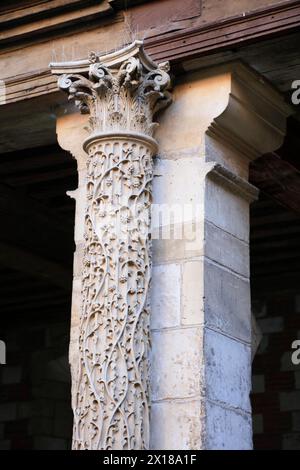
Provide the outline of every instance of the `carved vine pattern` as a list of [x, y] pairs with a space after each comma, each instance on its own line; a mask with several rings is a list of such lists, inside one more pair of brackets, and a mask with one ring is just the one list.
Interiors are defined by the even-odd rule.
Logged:
[[99, 62], [97, 55], [92, 53], [90, 57], [89, 73], [84, 75], [73, 74], [63, 75], [59, 78], [59, 85], [79, 107], [82, 113], [90, 113], [90, 136], [87, 148], [87, 199], [85, 219], [85, 244], [82, 279], [82, 302], [79, 344], [79, 369], [73, 396], [74, 420], [73, 449], [145, 449], [149, 448], [149, 365], [148, 360], [150, 344], [149, 321], [150, 314], [149, 297], [151, 270], [150, 212], [151, 202], [152, 158], [154, 149], [152, 137], [156, 124], [153, 119], [158, 110], [170, 103], [168, 63], [150, 71], [138, 57], [131, 57], [118, 67], [108, 67]]
[[74, 449], [146, 449], [149, 444], [149, 392], [148, 351], [150, 346], [149, 331], [149, 303], [148, 296], [151, 268], [149, 229], [150, 218], [152, 167], [150, 150], [145, 145], [116, 141], [110, 144], [93, 144], [88, 157], [87, 190], [88, 204], [85, 219], [85, 249], [82, 288], [82, 311], [79, 342], [80, 354], [80, 365], [77, 394], [75, 398]]

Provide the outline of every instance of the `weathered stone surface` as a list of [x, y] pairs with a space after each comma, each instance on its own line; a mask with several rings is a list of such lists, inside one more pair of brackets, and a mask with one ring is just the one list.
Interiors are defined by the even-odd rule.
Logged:
[[191, 205], [194, 212], [198, 205], [196, 216], [203, 217], [203, 186], [206, 175], [211, 167], [205, 163], [203, 159], [194, 157], [173, 160], [161, 159], [159, 158], [155, 159], [153, 190], [155, 204], [161, 204], [168, 205], [171, 209], [177, 205], [177, 209], [180, 210], [184, 204]]
[[207, 421], [206, 436], [205, 449], [210, 450], [247, 450], [252, 449], [252, 422], [250, 414], [239, 413], [233, 410], [223, 408], [207, 401], [206, 409]]
[[200, 328], [182, 328], [165, 331], [156, 331], [152, 333], [152, 350], [151, 354], [152, 374], [151, 386], [152, 396], [152, 401], [177, 398], [184, 398], [193, 397], [200, 394], [200, 382], [202, 365], [203, 361], [202, 354], [202, 336]]
[[[152, 364], [152, 393], [151, 444], [152, 449], [251, 449], [252, 441], [249, 396], [251, 385], [251, 325], [248, 240], [249, 236], [249, 204], [253, 191], [246, 184], [249, 160], [258, 156], [263, 149], [272, 150], [272, 146], [282, 140], [284, 132], [284, 113], [278, 96], [278, 109], [274, 111], [274, 95], [267, 86], [262, 86], [254, 75], [243, 68], [225, 66], [221, 69], [186, 75], [175, 87], [175, 102], [160, 119], [160, 127], [156, 135], [161, 146], [154, 173], [154, 204], [199, 204], [200, 212], [183, 219], [191, 234], [196, 229], [196, 241], [189, 238], [153, 240], [154, 266], [152, 301], [155, 311], [152, 323], [153, 333]], [[161, 222], [177, 233], [178, 222], [167, 218]], [[231, 171], [227, 179], [222, 167], [221, 176], [212, 178], [210, 173], [220, 171], [220, 164]], [[71, 342], [70, 360], [76, 362], [76, 343]], [[84, 209], [78, 205], [76, 224], [83, 221]], [[83, 170], [80, 176], [80, 185], [85, 184]], [[249, 110], [250, 105], [263, 119], [258, 119], [255, 113]], [[272, 124], [278, 123], [278, 129], [268, 123], [268, 118]], [[78, 193], [80, 201], [85, 195]]]
[[[75, 103], [83, 114], [89, 114], [89, 137], [83, 142], [74, 137], [75, 127], [68, 125], [65, 139], [63, 126], [58, 129], [61, 145], [71, 151], [79, 161], [79, 188], [72, 194], [77, 199], [75, 243], [83, 245], [82, 270], [80, 275], [81, 287], [79, 292], [79, 279], [74, 280], [73, 310], [75, 308], [71, 331], [70, 359], [72, 363], [72, 400], [74, 416], [73, 448], [79, 450], [128, 449], [147, 449], [149, 445], [149, 394], [148, 353], [150, 346], [150, 294], [151, 266], [150, 216], [153, 170], [152, 158], [157, 149], [157, 144], [153, 137], [155, 127], [154, 116], [171, 102], [169, 90], [170, 86], [169, 67], [167, 63], [156, 65], [145, 54], [140, 41], [135, 42], [119, 51], [104, 55], [93, 52], [84, 61], [51, 64], [52, 73], [59, 75], [58, 84]], [[87, 154], [85, 159], [78, 147], [79, 141]], [[86, 171], [81, 163], [85, 160]]]
[[244, 154], [240, 152], [232, 146], [229, 145], [225, 142], [218, 141], [214, 139], [207, 135], [205, 139], [205, 157], [206, 161], [210, 161], [217, 162], [224, 166], [233, 172], [237, 175], [247, 180], [249, 175], [249, 163]]
[[181, 289], [181, 266], [178, 264], [165, 264], [167, 265], [155, 266], [152, 271], [151, 303], [152, 316], [151, 319], [151, 328], [155, 329], [179, 326], [180, 322]]
[[203, 324], [204, 320], [204, 282], [203, 263], [203, 259], [198, 259], [196, 260], [184, 263], [182, 267], [182, 301], [183, 299], [182, 308], [182, 325]]
[[249, 277], [250, 274], [249, 269], [249, 245], [207, 221], [205, 223], [205, 256], [219, 264], [245, 277]]
[[183, 400], [181, 401], [154, 403], [151, 409], [151, 433], [150, 448], [154, 450], [192, 450], [200, 449], [202, 445], [201, 435], [202, 425], [203, 407], [200, 400]]
[[205, 371], [205, 392], [208, 399], [222, 403], [223, 405], [241, 409], [250, 412], [251, 409], [249, 396], [251, 389], [251, 348], [244, 344], [208, 329], [205, 329], [204, 343]]
[[202, 256], [204, 252], [203, 239], [203, 229], [204, 225], [202, 221], [198, 221], [195, 223], [187, 223], [175, 229], [175, 233], [183, 234], [183, 238], [177, 238], [173, 234], [173, 227], [168, 226], [163, 229], [172, 235], [166, 239], [161, 239], [154, 238], [152, 243], [153, 249], [153, 264], [159, 264], [173, 262], [183, 261], [197, 257]]
[[189, 147], [201, 146], [201, 154], [204, 155], [204, 148], [205, 132], [215, 116], [219, 115], [225, 109], [228, 102], [228, 94], [230, 87], [230, 75], [225, 73], [220, 73], [210, 77], [203, 73], [197, 72], [184, 77], [182, 81], [177, 83], [174, 89], [174, 103], [160, 118], [160, 127], [156, 133], [159, 144], [160, 151], [165, 152], [183, 149], [185, 150]]
[[208, 221], [245, 242], [249, 243], [249, 202], [240, 196], [234, 194], [226, 188], [207, 178], [206, 182], [205, 205], [205, 217]]
[[205, 307], [205, 319], [208, 325], [244, 341], [251, 342], [251, 323], [250, 300], [250, 288], [249, 281], [245, 280], [206, 259], [204, 262], [204, 285]]

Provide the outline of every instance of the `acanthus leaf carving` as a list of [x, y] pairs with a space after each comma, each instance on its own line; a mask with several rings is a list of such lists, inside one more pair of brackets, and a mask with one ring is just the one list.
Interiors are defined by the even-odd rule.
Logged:
[[107, 66], [96, 53], [90, 53], [88, 69], [84, 74], [74, 74], [70, 73], [61, 75], [58, 82], [60, 88], [69, 94], [69, 99], [74, 99], [81, 112], [90, 114], [90, 133], [97, 133], [112, 132], [118, 130], [130, 131], [152, 136], [156, 126], [153, 119], [159, 110], [167, 106], [171, 101], [170, 89], [169, 64], [165, 63], [149, 68], [149, 63], [142, 60], [143, 56], [138, 47], [138, 53], [117, 65]]

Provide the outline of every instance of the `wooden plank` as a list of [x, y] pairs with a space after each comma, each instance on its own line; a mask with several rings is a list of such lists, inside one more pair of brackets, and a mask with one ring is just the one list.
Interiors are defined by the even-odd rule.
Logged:
[[298, 1], [286, 2], [278, 6], [265, 8], [260, 11], [253, 12], [228, 19], [223, 22], [218, 21], [208, 25], [196, 27], [186, 30], [147, 38], [145, 42], [145, 48], [154, 60], [160, 61], [165, 60], [169, 60], [173, 63], [190, 59], [214, 52], [230, 48], [231, 47], [247, 43], [256, 39], [270, 37], [287, 30], [291, 31], [300, 27], [300, 5]]
[[0, 33], [0, 48], [9, 43], [14, 43], [18, 41], [23, 40], [33, 35], [39, 35], [43, 33], [47, 33], [59, 30], [60, 29], [70, 27], [70, 25], [75, 25], [82, 22], [83, 20], [88, 21], [92, 19], [94, 20], [104, 15], [111, 14], [113, 11], [111, 7], [106, 2], [104, 3], [84, 7], [67, 13], [58, 13], [55, 17], [43, 18], [32, 23], [17, 25], [8, 29], [3, 29]]

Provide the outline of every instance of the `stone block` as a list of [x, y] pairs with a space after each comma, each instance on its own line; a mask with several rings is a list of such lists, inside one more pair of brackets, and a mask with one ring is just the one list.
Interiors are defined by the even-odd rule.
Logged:
[[206, 259], [204, 265], [204, 274], [205, 320], [208, 325], [238, 339], [251, 343], [251, 317], [250, 294], [250, 286], [248, 281], [222, 268]]
[[153, 240], [152, 244], [153, 248], [153, 264], [158, 265], [164, 263], [183, 261], [204, 255], [203, 227], [204, 227], [202, 220], [195, 223], [184, 224], [184, 226], [180, 228], [183, 238], [176, 238], [172, 232], [173, 226], [169, 227], [171, 235], [168, 239], [157, 238]]
[[182, 271], [182, 325], [203, 324], [204, 320], [204, 287], [203, 264], [203, 259], [201, 259], [188, 262], [183, 264]]
[[234, 236], [247, 243], [249, 242], [249, 202], [247, 201], [237, 194], [233, 193], [231, 190], [208, 178], [206, 180], [205, 203], [205, 216], [206, 220]]
[[181, 266], [178, 264], [165, 264], [167, 265], [155, 266], [152, 271], [151, 302], [151, 328], [155, 329], [173, 327], [180, 325], [181, 284]]
[[200, 382], [202, 358], [202, 339], [201, 330], [196, 328], [183, 328], [153, 332], [152, 336], [153, 344], [151, 355], [152, 373], [152, 401], [174, 398], [180, 398], [193, 397], [200, 394]]
[[81, 278], [74, 278], [73, 281], [72, 301], [71, 318], [71, 329], [74, 328], [78, 328], [80, 324], [81, 306], [81, 293], [82, 283]]
[[239, 413], [233, 410], [227, 409], [207, 401], [206, 410], [206, 441], [205, 450], [252, 450], [252, 422], [250, 414]]
[[204, 339], [205, 375], [206, 386], [205, 391], [206, 397], [211, 400], [250, 412], [251, 410], [249, 396], [251, 389], [251, 347], [208, 329], [206, 329]]
[[168, 152], [177, 150], [204, 146], [204, 138], [205, 132], [215, 117], [224, 111], [228, 103], [228, 95], [230, 88], [230, 75], [221, 72], [213, 76], [204, 75], [203, 71], [190, 74], [184, 78], [182, 82], [177, 83], [173, 93], [174, 100], [171, 106], [164, 111], [159, 118], [160, 126], [155, 133], [158, 140], [160, 152]]
[[245, 277], [249, 277], [249, 245], [230, 234], [212, 224], [205, 220], [205, 256], [219, 264]]
[[153, 403], [151, 410], [150, 433], [151, 433], [150, 442], [150, 448], [153, 450], [196, 450], [201, 448], [201, 443], [202, 439], [201, 434], [202, 416], [203, 418], [202, 405], [199, 399], [190, 401], [180, 401]]
[[[156, 159], [154, 170], [153, 191], [154, 203], [157, 205], [166, 205], [169, 207], [165, 209], [165, 217], [162, 218], [162, 223], [167, 224], [166, 220], [171, 212], [173, 213], [181, 210], [187, 221], [191, 215], [198, 215], [198, 218], [203, 218], [204, 212], [204, 185], [206, 175], [210, 168], [201, 158], [186, 158], [174, 160]], [[164, 207], [154, 208], [153, 214], [156, 215], [157, 210], [163, 211]], [[188, 205], [191, 205], [194, 213], [188, 210]], [[181, 215], [175, 213], [175, 217]], [[199, 210], [195, 211], [196, 207]], [[169, 208], [169, 215], [167, 210]]]

